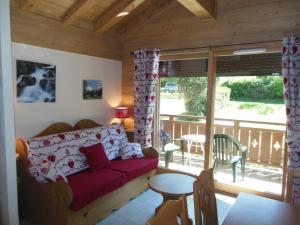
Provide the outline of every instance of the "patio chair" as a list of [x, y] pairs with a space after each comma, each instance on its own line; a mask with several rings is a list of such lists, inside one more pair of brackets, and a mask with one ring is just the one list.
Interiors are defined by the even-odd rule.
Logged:
[[244, 179], [245, 171], [245, 165], [248, 153], [248, 150], [246, 146], [244, 146], [240, 143], [233, 137], [227, 134], [215, 134], [214, 137], [213, 149], [214, 155], [214, 163], [213, 167], [214, 169], [220, 165], [218, 164], [231, 164], [233, 177], [233, 182], [236, 182], [236, 169], [239, 162], [241, 166], [242, 179]]
[[183, 158], [183, 153], [180, 145], [175, 144], [176, 141], [180, 141], [180, 139], [172, 139], [170, 134], [164, 130], [162, 129], [161, 128], [160, 135], [161, 143], [162, 147], [162, 151], [165, 152], [165, 167], [168, 168], [169, 164], [169, 162], [173, 160], [173, 152], [176, 151], [181, 151]]
[[216, 200], [215, 193], [213, 173], [213, 168], [210, 169], [204, 170], [203, 170], [194, 182], [193, 185], [194, 202], [195, 220], [195, 225], [218, 225], [218, 217]]

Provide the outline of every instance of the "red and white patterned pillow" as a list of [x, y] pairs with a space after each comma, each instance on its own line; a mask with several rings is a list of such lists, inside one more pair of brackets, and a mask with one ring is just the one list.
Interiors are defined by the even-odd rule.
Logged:
[[65, 176], [60, 169], [56, 168], [55, 164], [48, 160], [49, 159], [45, 159], [42, 161], [41, 168], [41, 172], [40, 170], [41, 175], [45, 177], [45, 178], [50, 180], [54, 182], [60, 180], [64, 180], [67, 184], [67, 180]]
[[142, 151], [141, 146], [139, 143], [133, 143], [127, 142], [129, 143], [123, 143], [121, 146], [121, 156], [122, 160], [124, 160], [134, 158], [140, 158], [144, 157], [144, 155]]
[[87, 129], [85, 130], [87, 134], [88, 140], [89, 145], [93, 145], [100, 142], [104, 147], [105, 152], [109, 160], [112, 160], [121, 156], [120, 147], [121, 143], [127, 143], [128, 141], [125, 131], [123, 126], [118, 124], [112, 124], [114, 125], [109, 125]]
[[28, 151], [28, 166], [30, 174], [39, 182], [44, 183], [49, 182], [41, 173], [41, 167], [42, 163], [45, 158], [52, 162], [57, 169], [58, 169], [66, 176], [76, 173], [89, 167], [85, 155], [79, 151], [79, 147], [85, 147], [101, 143], [103, 144], [106, 155], [111, 160], [120, 156], [120, 144], [128, 142], [125, 131], [122, 125], [114, 125], [110, 125], [93, 128], [62, 133], [39, 137], [29, 139], [25, 141]]

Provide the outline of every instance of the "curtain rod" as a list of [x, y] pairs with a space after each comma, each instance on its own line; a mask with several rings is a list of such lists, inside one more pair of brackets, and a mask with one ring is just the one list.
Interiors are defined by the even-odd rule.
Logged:
[[[225, 47], [245, 45], [254, 44], [272, 43], [275, 42], [282, 42], [282, 40], [270, 40], [268, 41], [261, 41], [255, 42], [237, 43], [224, 45], [220, 45], [204, 46], [188, 48], [171, 49], [161, 50], [158, 52], [163, 52], [165, 53], [175, 51], [195, 50], [200, 49], [198, 50], [205, 49], [209, 49], [221, 47]], [[132, 51], [131, 50], [130, 55], [134, 55], [134, 52]]]

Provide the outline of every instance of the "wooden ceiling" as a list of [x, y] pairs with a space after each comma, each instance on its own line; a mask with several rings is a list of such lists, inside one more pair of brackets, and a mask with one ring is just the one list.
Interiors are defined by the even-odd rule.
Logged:
[[[147, 21], [159, 15], [175, 4], [180, 4], [188, 12], [200, 18], [216, 18], [216, 0], [11, 0], [11, 7], [28, 12], [57, 21], [67, 26], [73, 26], [100, 34], [113, 30], [120, 33], [124, 32], [131, 27], [136, 27], [143, 26]], [[129, 12], [129, 15], [120, 17], [116, 16], [122, 12]]]

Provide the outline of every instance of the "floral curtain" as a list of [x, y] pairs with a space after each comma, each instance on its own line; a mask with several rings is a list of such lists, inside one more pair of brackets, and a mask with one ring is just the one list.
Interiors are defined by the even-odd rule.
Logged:
[[158, 76], [159, 62], [160, 54], [158, 49], [151, 49], [147, 50], [140, 50], [134, 51], [134, 89], [135, 87], [134, 102], [135, 105], [134, 110], [134, 141], [140, 143], [142, 147], [150, 147], [152, 143], [152, 138], [151, 138], [153, 119], [156, 103], [156, 93]]
[[[300, 170], [300, 39], [296, 37], [287, 37], [283, 39], [283, 55], [282, 59], [284, 90], [285, 98], [287, 121], [287, 135], [288, 157], [288, 166], [291, 171]], [[295, 204], [300, 205], [300, 195], [298, 191], [300, 187], [300, 178], [293, 178], [292, 197], [292, 202]]]

